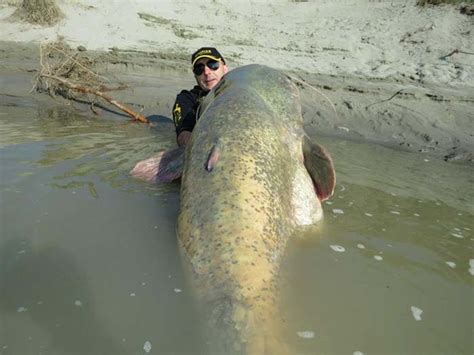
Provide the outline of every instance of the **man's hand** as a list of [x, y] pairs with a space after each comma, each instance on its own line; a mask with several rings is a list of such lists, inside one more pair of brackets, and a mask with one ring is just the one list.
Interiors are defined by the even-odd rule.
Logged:
[[178, 135], [177, 140], [177, 142], [178, 146], [183, 146], [187, 144], [191, 137], [191, 132], [189, 131], [183, 131]]

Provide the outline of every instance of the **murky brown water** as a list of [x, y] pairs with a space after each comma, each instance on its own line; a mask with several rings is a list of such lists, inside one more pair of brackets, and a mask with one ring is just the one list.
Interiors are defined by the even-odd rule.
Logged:
[[[2, 95], [0, 103], [1, 214], [0, 257], [0, 354], [144, 354], [148, 344], [153, 354], [205, 353], [199, 320], [181, 268], [175, 235], [175, 226], [179, 205], [179, 184], [155, 186], [134, 181], [127, 173], [136, 162], [174, 144], [172, 124], [162, 121], [151, 129], [143, 125], [127, 123], [126, 119], [92, 118], [62, 106], [45, 108], [29, 99]], [[287, 339], [296, 353], [352, 354], [358, 351], [367, 354], [473, 354], [473, 312], [473, 167], [446, 163], [421, 155], [399, 152], [372, 145], [328, 139], [322, 139], [336, 161], [338, 181], [335, 197], [325, 205], [325, 219], [318, 234], [292, 240], [283, 270], [285, 318], [288, 326]]]
[[424, 156], [398, 152], [379, 147], [343, 141], [328, 143], [339, 167], [339, 181], [335, 197], [325, 205], [325, 218], [321, 233], [310, 240], [292, 242], [285, 274], [287, 282], [286, 303], [290, 327], [294, 332], [310, 331], [314, 338], [293, 337], [294, 344], [302, 353], [351, 354], [357, 351], [367, 354], [471, 354], [473, 350], [474, 303], [473, 296], [474, 257], [473, 248], [473, 167], [451, 165], [440, 161], [426, 161]]

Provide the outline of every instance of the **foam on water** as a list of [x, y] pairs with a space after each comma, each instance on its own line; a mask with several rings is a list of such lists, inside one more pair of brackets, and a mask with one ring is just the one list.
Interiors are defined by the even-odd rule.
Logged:
[[345, 252], [345, 248], [343, 246], [337, 245], [330, 245], [330, 248], [336, 252]]
[[152, 347], [151, 343], [150, 341], [146, 341], [144, 344], [143, 348], [146, 353], [149, 353], [151, 351]]
[[300, 337], [306, 339], [311, 339], [315, 337], [315, 333], [313, 331], [305, 330], [303, 331], [298, 331], [297, 334]]
[[411, 311], [413, 316], [416, 321], [420, 321], [422, 320], [421, 315], [423, 312], [424, 311], [415, 306], [411, 306]]

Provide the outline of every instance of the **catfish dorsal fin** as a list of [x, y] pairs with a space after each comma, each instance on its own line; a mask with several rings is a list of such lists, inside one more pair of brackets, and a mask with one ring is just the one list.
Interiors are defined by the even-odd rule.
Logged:
[[307, 170], [310, 175], [316, 190], [317, 195], [320, 201], [324, 201], [331, 197], [334, 191], [336, 181], [336, 177], [333, 162], [327, 150], [322, 146], [312, 141], [306, 136], [303, 137], [303, 146], [304, 164]]

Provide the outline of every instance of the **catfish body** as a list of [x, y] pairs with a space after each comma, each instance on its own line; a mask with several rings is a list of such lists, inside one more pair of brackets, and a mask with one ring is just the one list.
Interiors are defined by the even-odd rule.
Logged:
[[[252, 65], [231, 71], [206, 98], [201, 108], [202, 112], [187, 149], [181, 191], [181, 204], [177, 230], [179, 239], [193, 270], [193, 278], [200, 294], [209, 310], [210, 321], [214, 328], [225, 329], [226, 336], [233, 348], [248, 353], [276, 353], [282, 351], [278, 307], [278, 269], [289, 237], [297, 226], [315, 223], [322, 218], [322, 210], [313, 181], [304, 164], [305, 159], [303, 146], [306, 141], [297, 88], [284, 74], [264, 66]], [[330, 177], [325, 181], [315, 183], [325, 187]], [[329, 182], [331, 192], [334, 183]]]
[[[332, 194], [335, 183], [335, 175], [331, 159], [324, 148], [311, 142], [304, 132], [298, 90], [288, 77], [279, 71], [260, 65], [250, 65], [235, 69], [224, 76], [220, 83], [207, 95], [201, 107], [201, 116], [194, 129], [191, 140], [186, 147], [181, 185], [181, 198], [177, 232], [184, 256], [192, 271], [192, 279], [199, 297], [203, 301], [211, 328], [220, 330], [214, 339], [226, 339], [216, 348], [220, 351], [235, 350], [240, 353], [257, 354], [274, 354], [286, 352], [281, 337], [282, 322], [278, 309], [278, 276], [280, 263], [289, 237], [298, 227], [315, 223], [322, 218], [321, 202]], [[159, 180], [168, 174], [159, 175], [167, 168], [162, 166], [154, 177]]]

